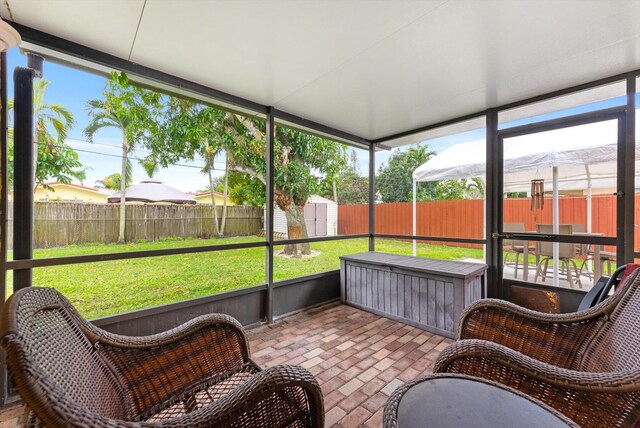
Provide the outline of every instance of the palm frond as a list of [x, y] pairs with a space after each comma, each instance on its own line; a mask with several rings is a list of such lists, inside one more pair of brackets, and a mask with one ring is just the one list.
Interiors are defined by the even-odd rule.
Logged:
[[105, 117], [93, 117], [89, 124], [84, 128], [83, 135], [89, 140], [87, 141], [93, 142], [93, 138], [96, 132], [101, 129], [110, 127], [119, 128], [119, 124]]
[[87, 106], [87, 110], [91, 111], [92, 110], [104, 110], [106, 109], [106, 105], [104, 101], [104, 100], [95, 99], [91, 99], [86, 102]]

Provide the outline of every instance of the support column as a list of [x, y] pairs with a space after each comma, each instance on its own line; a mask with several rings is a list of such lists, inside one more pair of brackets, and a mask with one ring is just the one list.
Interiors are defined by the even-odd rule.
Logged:
[[274, 167], [275, 120], [274, 108], [270, 106], [267, 111], [266, 124], [266, 201], [265, 228], [265, 234], [267, 242], [265, 267], [266, 271], [267, 291], [266, 314], [267, 322], [272, 324], [274, 317], [274, 310], [273, 293], [274, 295], [273, 266], [274, 242], [273, 234], [274, 220], [274, 202], [273, 198], [274, 188], [274, 176], [273, 178]]
[[[631, 263], [634, 259], [634, 253], [637, 247], [634, 239], [635, 233], [635, 221], [634, 217], [635, 209], [635, 185], [636, 141], [635, 137], [636, 131], [636, 75], [627, 77], [627, 107], [625, 112], [623, 142], [622, 148], [624, 162], [623, 169], [624, 186], [623, 190], [624, 194], [619, 198], [618, 211], [622, 210], [622, 228], [619, 219], [618, 238], [617, 267], [625, 263]], [[619, 157], [621, 150], [618, 151]]]
[[[8, 205], [7, 201], [8, 197], [8, 186], [7, 133], [7, 55], [5, 51], [0, 54], [0, 150], [0, 255], [0, 291], [1, 295], [0, 302], [3, 304], [7, 295], [7, 273], [6, 268], [8, 245], [7, 235]], [[5, 356], [4, 352], [0, 352], [0, 408], [6, 404], [9, 393], [9, 385], [5, 361]]]
[[585, 165], [586, 174], [587, 178], [587, 187], [588, 185], [587, 192], [587, 233], [592, 233], [592, 180], [589, 165]]
[[488, 266], [486, 284], [486, 297], [495, 298], [502, 298], [505, 294], [502, 288], [502, 274], [501, 241], [498, 236], [502, 229], [502, 194], [503, 152], [502, 145], [498, 137], [498, 115], [496, 110], [488, 109], [486, 115], [486, 167], [485, 208], [486, 216], [485, 220], [486, 246], [486, 261]]
[[412, 217], [412, 233], [414, 237], [413, 242], [413, 256], [417, 256], [416, 241], [415, 237], [417, 234], [417, 229], [416, 206], [416, 199], [417, 201], [416, 192], [417, 184], [415, 179], [413, 179], [413, 194]]
[[[558, 177], [558, 167], [554, 166], [552, 169], [553, 173], [553, 212], [552, 210], [553, 218], [553, 234], [559, 234], [559, 200]], [[559, 242], [553, 242], [553, 261], [554, 265], [553, 274], [553, 285], [557, 287], [559, 284], [559, 268], [560, 270], [559, 261]]]
[[375, 145], [372, 143], [370, 143], [369, 152], [369, 251], [375, 251], [375, 240], [374, 236], [375, 230], [375, 159]]
[[[7, 293], [7, 272], [6, 268], [7, 256], [7, 223], [8, 215], [7, 211], [8, 205], [8, 158], [7, 135], [8, 130], [7, 109], [8, 96], [7, 59], [6, 50], [20, 43], [20, 37], [16, 30], [0, 19], [0, 65], [0, 296], [0, 306], [4, 304]], [[5, 352], [0, 352], [0, 407], [6, 406], [9, 394], [10, 384], [7, 373]]]
[[[33, 117], [33, 80], [36, 74], [33, 69], [25, 68], [16, 68], [14, 72], [14, 224], [13, 231], [14, 253], [14, 260], [32, 259], [33, 247], [33, 212], [34, 184]], [[13, 275], [14, 281], [13, 285], [14, 291], [31, 286], [32, 282], [32, 269], [24, 269], [14, 270]]]

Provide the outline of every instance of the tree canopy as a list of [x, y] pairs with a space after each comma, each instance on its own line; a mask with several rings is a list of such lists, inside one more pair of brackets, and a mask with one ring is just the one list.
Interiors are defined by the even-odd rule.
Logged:
[[[377, 188], [383, 202], [408, 202], [413, 200], [413, 180], [412, 175], [414, 170], [434, 156], [436, 152], [430, 151], [428, 145], [420, 145], [410, 147], [403, 151], [395, 151], [390, 158], [387, 166], [381, 164], [376, 179]], [[477, 178], [470, 179], [446, 180], [438, 182], [418, 182], [416, 200], [421, 201], [475, 199], [484, 197], [484, 187], [481, 180]]]
[[[121, 173], [113, 173], [101, 180], [97, 180], [96, 183], [97, 186], [116, 191], [121, 189]], [[127, 174], [127, 181], [125, 187], [130, 186], [132, 180], [130, 174]]]
[[331, 199], [340, 204], [364, 204], [369, 202], [369, 182], [368, 177], [363, 177], [359, 165], [359, 161], [355, 148], [348, 153], [348, 162], [338, 165], [342, 167], [334, 176], [327, 176], [323, 182], [321, 196]]
[[[182, 159], [191, 160], [201, 156], [205, 162], [205, 171], [210, 174], [210, 187], [215, 188], [211, 171], [215, 169], [214, 160], [225, 155], [225, 175], [230, 181], [229, 185], [233, 200], [254, 205], [264, 201], [266, 178], [266, 153], [265, 122], [259, 119], [247, 117], [176, 97], [166, 97], [164, 108], [147, 128], [150, 132], [142, 137], [151, 155], [161, 166], [166, 167]], [[286, 213], [289, 238], [307, 237], [303, 214], [303, 208], [311, 194], [320, 192], [322, 177], [333, 174], [346, 166], [347, 160], [345, 145], [285, 127], [277, 127], [274, 145], [274, 202]]]
[[[62, 183], [69, 183], [74, 179], [80, 180], [85, 176], [77, 153], [65, 142], [69, 132], [76, 123], [72, 113], [59, 103], [45, 103], [45, 92], [51, 81], [42, 78], [34, 80], [33, 96], [34, 132], [34, 141], [37, 145], [37, 150], [34, 150], [35, 180], [35, 186], [42, 185], [47, 181], [52, 179]], [[8, 173], [9, 185], [13, 186], [14, 150], [13, 129], [10, 129], [8, 135]], [[14, 107], [14, 100], [8, 100], [8, 108], [11, 112]]]
[[[230, 200], [237, 205], [241, 205], [263, 207], [266, 201], [266, 189], [264, 184], [258, 179], [248, 174], [235, 171], [229, 171], [228, 176], [228, 188]], [[222, 182], [217, 191], [222, 191]]]
[[[412, 174], [414, 170], [435, 155], [435, 152], [431, 151], [427, 145], [411, 146], [403, 151], [395, 151], [389, 159], [387, 166], [381, 164], [376, 179], [376, 186], [381, 198], [383, 202], [407, 202], [412, 200], [412, 183]], [[426, 192], [436, 184], [431, 183], [423, 183], [420, 187], [419, 191]]]

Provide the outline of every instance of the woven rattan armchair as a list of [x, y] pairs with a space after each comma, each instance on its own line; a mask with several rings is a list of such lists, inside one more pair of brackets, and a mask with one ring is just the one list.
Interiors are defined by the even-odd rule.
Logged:
[[303, 368], [292, 366], [279, 366], [262, 370], [251, 360], [246, 335], [237, 321], [225, 315], [202, 316], [167, 332], [145, 337], [128, 337], [107, 333], [81, 318], [67, 299], [55, 290], [46, 288], [29, 288], [16, 292], [2, 308], [2, 344], [6, 351], [8, 368], [16, 389], [31, 411], [30, 424], [34, 426], [71, 427], [322, 427], [324, 421], [323, 398], [316, 380]]
[[632, 427], [640, 418], [640, 277], [637, 269], [613, 296], [588, 310], [569, 314], [547, 314], [531, 311], [503, 301], [487, 299], [472, 305], [463, 313], [458, 330], [458, 340], [444, 350], [434, 365], [434, 372], [460, 373], [492, 380], [529, 394], [561, 412], [583, 427]]

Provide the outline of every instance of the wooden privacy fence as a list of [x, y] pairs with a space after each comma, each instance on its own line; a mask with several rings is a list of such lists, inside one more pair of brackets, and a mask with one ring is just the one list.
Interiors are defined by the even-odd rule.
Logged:
[[[457, 200], [455, 201], [434, 201], [417, 203], [417, 235], [443, 237], [482, 239], [484, 227], [483, 220], [483, 200]], [[375, 205], [375, 233], [388, 234], [412, 235], [412, 202], [384, 203]], [[524, 223], [526, 231], [536, 231], [536, 224], [552, 224], [552, 198], [545, 198], [544, 210], [530, 211], [530, 199], [526, 198], [504, 199], [504, 223], [515, 222]], [[616, 197], [611, 195], [599, 195], [592, 198], [592, 232], [601, 233], [605, 236], [616, 236]], [[338, 205], [338, 226], [339, 234], [353, 234], [368, 233], [368, 205]], [[587, 202], [585, 196], [570, 197], [561, 197], [559, 201], [560, 223], [567, 224], [583, 224], [586, 228], [587, 218]], [[640, 194], [635, 195], [635, 224], [640, 223]], [[635, 248], [640, 242], [640, 229], [637, 225], [634, 229]], [[452, 243], [460, 247], [481, 248], [479, 244]]]
[[[34, 207], [34, 248], [46, 248], [94, 242], [112, 243], [118, 241], [119, 221], [119, 205], [114, 204], [65, 203], [61, 202], [35, 202]], [[126, 205], [125, 237], [127, 242], [144, 241], [153, 241], [173, 237], [190, 237], [207, 238], [215, 235], [215, 226], [213, 218], [213, 205]], [[257, 207], [228, 206], [224, 236], [256, 235], [262, 227], [262, 209]], [[8, 247], [13, 249], [13, 205], [9, 204]], [[217, 207], [219, 220], [221, 216], [222, 207]]]

